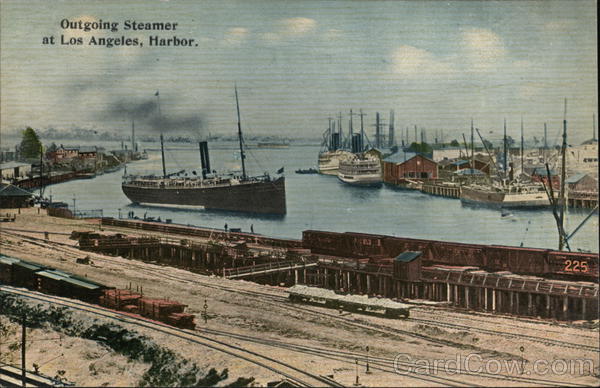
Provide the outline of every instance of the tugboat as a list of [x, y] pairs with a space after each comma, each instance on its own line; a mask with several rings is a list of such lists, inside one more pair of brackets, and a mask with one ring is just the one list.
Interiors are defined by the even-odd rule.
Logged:
[[172, 207], [198, 207], [208, 209], [253, 213], [282, 215], [286, 214], [285, 178], [282, 174], [283, 168], [277, 171], [278, 177], [274, 178], [265, 173], [261, 176], [247, 176], [245, 161], [244, 144], [242, 134], [237, 87], [235, 91], [238, 123], [238, 136], [242, 169], [241, 173], [231, 173], [224, 175], [218, 175], [211, 172], [207, 141], [199, 142], [202, 168], [202, 176], [190, 177], [176, 177], [166, 172], [164, 156], [164, 143], [162, 133], [160, 136], [163, 176], [137, 176], [131, 175], [125, 176], [122, 185], [123, 192], [133, 203]]

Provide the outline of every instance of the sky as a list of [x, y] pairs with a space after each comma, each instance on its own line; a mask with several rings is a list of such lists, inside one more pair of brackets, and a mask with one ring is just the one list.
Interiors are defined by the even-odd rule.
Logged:
[[[592, 137], [593, 115], [597, 114], [598, 99], [596, 1], [277, 1], [271, 0], [223, 1], [55, 1], [1, 0], [0, 51], [1, 110], [0, 129], [5, 135], [25, 127], [66, 129], [79, 127], [116, 132], [129, 131], [131, 119], [137, 120], [136, 132], [151, 134], [161, 131], [202, 137], [208, 134], [233, 134], [237, 130], [234, 85], [238, 87], [244, 133], [295, 138], [319, 138], [328, 125], [328, 118], [342, 114], [342, 129], [348, 130], [349, 111], [364, 111], [365, 130], [371, 135], [377, 110], [387, 123], [390, 110], [394, 110], [396, 130], [415, 126], [426, 129], [429, 140], [436, 130], [443, 130], [447, 140], [469, 132], [471, 118], [485, 137], [493, 141], [501, 138], [503, 119], [507, 119], [509, 136], [519, 137], [521, 117], [527, 137], [543, 137], [544, 122], [548, 123], [549, 142], [558, 142], [566, 97], [570, 142], [579, 143]], [[118, 31], [86, 31], [61, 28], [61, 21], [101, 21], [118, 22]], [[125, 20], [178, 23], [176, 31], [123, 31]], [[144, 46], [111, 47], [88, 45], [89, 38], [137, 38]], [[193, 47], [150, 47], [149, 38], [153, 36], [195, 39]], [[61, 34], [66, 39], [82, 37], [83, 45], [61, 45]], [[55, 36], [56, 45], [42, 44], [43, 37]], [[156, 94], [159, 90], [161, 117], [155, 112]], [[354, 129], [358, 128], [359, 117], [354, 115]]]

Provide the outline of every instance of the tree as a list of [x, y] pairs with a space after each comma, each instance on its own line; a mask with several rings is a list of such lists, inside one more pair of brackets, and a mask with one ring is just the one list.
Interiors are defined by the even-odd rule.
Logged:
[[452, 140], [450, 144], [451, 146], [456, 147], [460, 146], [459, 142], [455, 139], [456, 140]]
[[411, 152], [423, 154], [431, 154], [433, 151], [432, 147], [429, 144], [425, 143], [417, 143], [413, 142], [408, 149], [409, 152]]
[[26, 159], [35, 158], [39, 158], [41, 151], [42, 145], [35, 131], [29, 126], [23, 133], [22, 140], [20, 144], [20, 149], [21, 157]]

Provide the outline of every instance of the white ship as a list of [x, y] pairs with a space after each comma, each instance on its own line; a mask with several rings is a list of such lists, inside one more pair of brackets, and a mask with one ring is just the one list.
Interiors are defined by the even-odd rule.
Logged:
[[318, 166], [319, 173], [329, 175], [337, 175], [339, 170], [340, 162], [347, 160], [353, 157], [353, 154], [347, 151], [341, 150], [334, 151], [324, 151], [319, 153]]
[[383, 181], [381, 174], [381, 163], [379, 159], [374, 157], [358, 154], [349, 159], [341, 160], [339, 164], [338, 178], [343, 182], [348, 184], [362, 186], [381, 186]]
[[498, 206], [504, 208], [531, 208], [550, 207], [550, 202], [548, 196], [542, 185], [530, 184], [512, 184], [504, 187], [498, 186], [470, 185], [462, 187], [460, 199], [464, 202], [492, 206]]

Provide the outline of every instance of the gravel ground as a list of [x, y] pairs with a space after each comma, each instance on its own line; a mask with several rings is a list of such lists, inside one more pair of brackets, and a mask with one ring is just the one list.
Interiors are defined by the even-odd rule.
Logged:
[[[569, 325], [529, 319], [461, 312], [438, 307], [420, 306], [411, 310], [411, 317], [429, 321], [392, 320], [377, 316], [352, 314], [340, 316], [337, 311], [315, 306], [293, 305], [282, 298], [288, 296], [284, 289], [196, 274], [174, 268], [158, 266], [122, 258], [105, 256], [76, 250], [74, 241], [66, 235], [51, 235], [50, 240], [70, 244], [73, 248], [34, 244], [11, 234], [10, 229], [69, 233], [74, 230], [98, 230], [98, 225], [90, 221], [61, 219], [38, 214], [36, 209], [27, 209], [17, 216], [16, 222], [2, 225], [1, 250], [3, 254], [36, 262], [74, 273], [115, 287], [142, 287], [145, 295], [178, 300], [188, 305], [188, 311], [197, 315], [198, 330], [204, 334], [286, 362], [313, 373], [331, 376], [343, 385], [352, 385], [356, 378], [355, 355], [339, 359], [341, 352], [357, 353], [360, 384], [367, 386], [433, 386], [443, 385], [532, 386], [534, 380], [509, 380], [455, 372], [455, 367], [465, 366], [464, 361], [469, 358], [471, 370], [487, 366], [489, 372], [495, 372], [499, 363], [504, 373], [517, 378], [541, 379], [540, 385], [580, 384], [594, 386], [599, 384], [599, 353], [581, 348], [544, 343], [525, 338], [511, 338], [501, 334], [478, 332], [478, 327], [508, 334], [533, 336], [563, 341], [568, 344], [597, 345], [599, 341], [598, 325], [592, 326], [580, 321]], [[281, 378], [277, 374], [231, 356], [149, 331], [144, 332], [157, 342], [177, 352], [202, 367], [229, 368], [231, 378], [254, 376], [259, 386]], [[374, 369], [372, 374], [365, 374], [365, 358], [367, 345], [372, 364], [375, 357], [388, 359], [387, 372]], [[103, 380], [89, 372], [89, 367], [80, 367], [82, 375], [75, 381], [80, 385], [99, 385]], [[411, 374], [393, 373], [395, 356], [401, 361], [416, 361], [421, 368], [411, 367]], [[114, 370], [128, 370], [127, 360], [108, 354], [102, 358], [103, 362], [114, 362]], [[593, 370], [582, 371], [572, 359], [592, 360]], [[506, 373], [505, 368], [516, 363], [525, 365], [526, 373]], [[425, 374], [424, 366], [432, 366], [435, 359], [441, 370], [430, 375]], [[94, 265], [75, 264], [75, 258], [90, 256]], [[209, 318], [206, 325], [200, 316], [206, 299]], [[81, 347], [73, 345], [82, 354], [90, 346], [81, 341]], [[311, 352], [301, 352], [289, 346], [311, 347]], [[314, 353], [314, 348], [325, 349], [328, 355]], [[226, 332], [228, 336], [218, 336], [209, 330]], [[441, 323], [457, 324], [464, 327], [445, 327]], [[77, 357], [64, 364], [77, 366]], [[565, 364], [574, 366], [564, 374], [562, 370]], [[43, 234], [17, 232], [41, 238]], [[133, 380], [123, 380], [119, 385], [130, 385]], [[367, 325], [375, 325], [384, 331], [374, 330]], [[533, 367], [537, 360], [537, 373], [533, 373]], [[143, 370], [142, 364], [131, 369]], [[285, 344], [279, 347], [273, 346], [276, 342]], [[231, 338], [232, 333], [243, 338]]]

